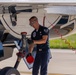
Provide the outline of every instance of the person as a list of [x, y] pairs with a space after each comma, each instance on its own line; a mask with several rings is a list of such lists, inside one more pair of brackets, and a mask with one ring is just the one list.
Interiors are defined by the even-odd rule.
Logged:
[[[50, 55], [51, 51], [50, 53], [49, 42], [49, 29], [48, 28], [43, 26], [38, 23], [38, 18], [36, 16], [32, 16], [29, 20], [30, 25], [34, 28], [34, 30], [31, 34], [31, 39], [32, 39], [34, 44], [35, 44], [37, 48], [36, 52], [36, 56], [34, 62], [32, 71], [32, 75], [38, 75], [40, 69], [40, 75], [47, 75], [48, 64], [50, 57], [51, 59]], [[34, 45], [33, 47], [33, 43], [31, 46], [30, 44], [29, 55], [32, 53]]]

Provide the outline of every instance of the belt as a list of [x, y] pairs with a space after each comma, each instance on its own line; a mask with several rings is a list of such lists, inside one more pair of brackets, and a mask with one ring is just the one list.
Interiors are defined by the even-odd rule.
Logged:
[[38, 52], [44, 51], [41, 49], [37, 49], [37, 53]]
[[37, 50], [40, 51], [42, 51], [42, 49]]
[[44, 48], [45, 49], [39, 48], [38, 48], [37, 51], [39, 52], [43, 51], [41, 52], [48, 51], [48, 49]]
[[43, 52], [48, 51], [43, 49], [38, 49], [37, 52]]

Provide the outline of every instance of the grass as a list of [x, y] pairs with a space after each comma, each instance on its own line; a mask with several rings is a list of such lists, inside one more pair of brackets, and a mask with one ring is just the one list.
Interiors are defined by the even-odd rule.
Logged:
[[73, 49], [71, 48], [76, 49], [76, 34], [73, 34], [73, 35], [66, 37], [65, 40], [59, 39], [49, 40], [50, 46], [50, 48], [63, 49]]

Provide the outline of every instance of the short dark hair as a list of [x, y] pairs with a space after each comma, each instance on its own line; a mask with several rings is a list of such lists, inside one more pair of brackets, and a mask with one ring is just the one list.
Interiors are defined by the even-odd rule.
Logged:
[[34, 17], [37, 21], [39, 19], [35, 16], [32, 16], [29, 20], [33, 19]]

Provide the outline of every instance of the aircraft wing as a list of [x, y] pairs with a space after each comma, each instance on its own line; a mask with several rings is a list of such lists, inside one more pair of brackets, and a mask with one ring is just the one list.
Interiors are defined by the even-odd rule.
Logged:
[[0, 7], [2, 10], [2, 7], [6, 7], [6, 10], [8, 10], [8, 6], [15, 6], [17, 10], [18, 8], [19, 10], [24, 8], [23, 7], [25, 8], [23, 9], [30, 9], [34, 10], [37, 9], [37, 10], [42, 8], [46, 8], [47, 12], [47, 13], [51, 13], [55, 14], [53, 13], [58, 14], [74, 14], [72, 15], [76, 14], [75, 11], [76, 11], [75, 7], [76, 9], [76, 1], [74, 0], [68, 0], [70, 1], [66, 0], [47, 0], [49, 1], [45, 0], [31, 0], [33, 1], [29, 0], [20, 0], [22, 1], [18, 0], [0, 0]]
[[[39, 23], [43, 25], [43, 19], [45, 15], [46, 17], [45, 22], [45, 26], [50, 28], [48, 29], [50, 29], [55, 25], [58, 23], [62, 16], [67, 15], [75, 15], [76, 1], [74, 0], [70, 1], [66, 0], [67, 1], [61, 0], [55, 0], [57, 1], [51, 0], [52, 1], [48, 0], [49, 1], [45, 0], [32, 0], [34, 1], [29, 0], [25, 1], [27, 0], [21, 0], [23, 1], [17, 0], [3, 0], [3, 1], [1, 0], [0, 3], [0, 14], [1, 12], [0, 17], [0, 19], [4, 28], [8, 30], [11, 35], [15, 37], [20, 39], [21, 38], [20, 34], [22, 31], [26, 31], [28, 33], [28, 37], [33, 30], [33, 28], [29, 26], [29, 21], [28, 21], [30, 17], [34, 15], [38, 17], [39, 19]], [[50, 26], [50, 24], [51, 23], [52, 24], [54, 25], [52, 26]], [[49, 20], [50, 22], [50, 23], [49, 24]]]

